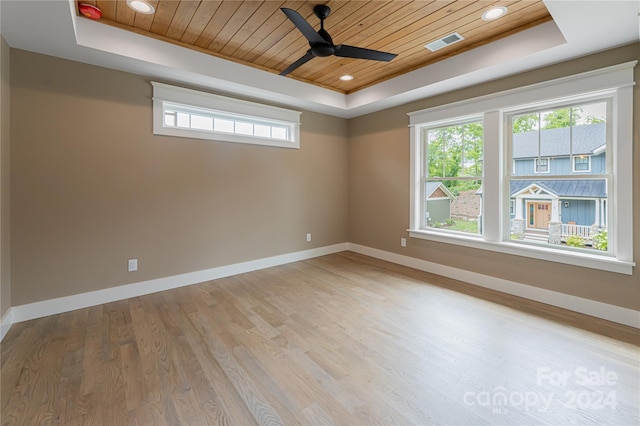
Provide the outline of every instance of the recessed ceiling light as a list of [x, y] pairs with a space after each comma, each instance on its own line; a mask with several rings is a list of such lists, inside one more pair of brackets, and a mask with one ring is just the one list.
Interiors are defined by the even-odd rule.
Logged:
[[499, 18], [503, 16], [507, 13], [507, 8], [502, 6], [498, 7], [495, 7], [490, 9], [483, 13], [482, 18], [483, 20], [487, 21], [491, 21]]
[[351, 75], [342, 75], [340, 78], [340, 80], [344, 81], [348, 81], [353, 80], [354, 77]]
[[145, 1], [141, 0], [127, 0], [127, 4], [129, 7], [137, 12], [144, 14], [153, 14], [155, 11], [155, 7]]

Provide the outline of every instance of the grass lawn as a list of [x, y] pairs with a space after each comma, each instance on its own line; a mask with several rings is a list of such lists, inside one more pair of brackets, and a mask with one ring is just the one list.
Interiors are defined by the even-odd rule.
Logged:
[[469, 221], [461, 219], [454, 219], [454, 225], [446, 225], [442, 226], [442, 229], [446, 229], [451, 230], [476, 234], [478, 233], [478, 221]]

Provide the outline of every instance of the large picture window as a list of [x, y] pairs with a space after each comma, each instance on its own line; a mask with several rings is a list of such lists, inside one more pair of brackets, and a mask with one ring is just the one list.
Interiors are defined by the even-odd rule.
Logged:
[[[631, 274], [633, 266], [633, 204], [632, 175], [633, 71], [636, 61], [603, 69], [415, 112], [409, 114], [411, 142], [411, 184], [410, 237], [418, 238], [627, 274]], [[466, 212], [465, 220], [457, 219], [454, 204], [462, 193], [471, 194], [475, 202], [472, 213]], [[461, 226], [474, 221], [475, 226]]]

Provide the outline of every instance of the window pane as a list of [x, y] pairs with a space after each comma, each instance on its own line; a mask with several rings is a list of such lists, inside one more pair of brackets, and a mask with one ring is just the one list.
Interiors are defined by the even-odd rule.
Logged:
[[168, 112], [165, 112], [164, 120], [164, 124], [165, 126], [174, 127], [176, 126], [176, 113], [167, 111]]
[[271, 127], [266, 125], [262, 125], [256, 124], [254, 126], [254, 134], [255, 136], [268, 138], [271, 137]]
[[432, 129], [427, 132], [427, 146], [428, 170], [427, 175], [431, 177], [443, 177], [482, 176], [483, 136], [483, 128], [481, 123], [471, 123], [436, 129]]
[[535, 159], [535, 172], [538, 173], [548, 173], [549, 171], [549, 159], [547, 158], [539, 158]]
[[481, 220], [481, 181], [448, 181], [444, 182], [427, 180], [425, 184], [425, 223], [427, 228], [432, 228], [474, 234], [481, 234], [480, 224]]
[[578, 157], [574, 157], [574, 170], [577, 171], [589, 171], [589, 157], [587, 156], [580, 156]]
[[199, 130], [206, 130], [213, 131], [213, 117], [210, 117], [198, 115], [193, 115], [192, 113], [191, 118], [191, 128]]
[[540, 118], [538, 113], [533, 113], [529, 114], [526, 114], [514, 116], [512, 123], [513, 123], [513, 133], [527, 133], [537, 131], [539, 128], [539, 120]]
[[423, 223], [425, 227], [474, 234], [481, 234], [480, 226], [482, 215], [481, 190], [483, 167], [483, 126], [481, 121], [425, 130], [422, 135], [426, 155], [424, 175], [424, 214]]
[[182, 127], [189, 128], [190, 126], [190, 114], [185, 113], [181, 112], [177, 112], [177, 125], [178, 127]]
[[[432, 177], [444, 177], [448, 175], [446, 168], [448, 167], [446, 153], [447, 133], [445, 129], [436, 129], [427, 131], [427, 147], [428, 169], [427, 176]], [[452, 165], [456, 162], [452, 161]]]
[[583, 250], [594, 250], [607, 251], [608, 240], [607, 233], [609, 222], [607, 215], [607, 179], [580, 179], [520, 180], [513, 179], [510, 184], [510, 227], [512, 239], [534, 244], [571, 247]]
[[[512, 140], [513, 176], [524, 176], [539, 173], [546, 173], [557, 176], [563, 176], [591, 171], [590, 159], [582, 160], [585, 157], [592, 157], [594, 165], [593, 173], [605, 174], [606, 170], [605, 152], [606, 148], [606, 102], [581, 105], [515, 116], [512, 120]], [[577, 157], [582, 159], [577, 163], [571, 159]]]
[[235, 124], [235, 132], [236, 134], [247, 135], [253, 135], [253, 124], [251, 123], [236, 121]]
[[219, 118], [215, 118], [214, 121], [214, 131], [218, 132], [233, 133], [234, 133], [234, 121], [232, 120], [223, 119]]
[[273, 126], [271, 129], [272, 133], [271, 138], [274, 139], [284, 140], [288, 140], [288, 129], [285, 127], [279, 127]]

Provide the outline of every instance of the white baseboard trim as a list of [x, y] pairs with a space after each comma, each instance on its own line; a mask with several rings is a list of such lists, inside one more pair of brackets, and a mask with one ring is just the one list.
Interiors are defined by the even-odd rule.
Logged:
[[5, 313], [0, 321], [0, 342], [1, 342], [9, 330], [13, 323], [13, 309], [14, 308], [10, 307], [9, 308]]
[[352, 243], [343, 243], [229, 265], [105, 289], [17, 306], [9, 308], [0, 321], [0, 342], [13, 324], [20, 322], [116, 301], [194, 284], [326, 255], [348, 250], [401, 265], [455, 279], [487, 288], [615, 322], [640, 329], [640, 312], [626, 308], [561, 293], [468, 271], [394, 253]]
[[423, 260], [373, 248], [352, 243], [348, 243], [348, 249], [354, 252], [405, 266], [466, 282], [501, 292], [521, 297], [577, 312], [633, 327], [640, 328], [640, 312], [630, 309], [532, 286], [468, 271]]
[[[15, 323], [116, 301], [199, 283], [294, 262], [335, 253], [347, 250], [347, 242], [333, 245], [244, 262], [193, 272], [166, 277], [63, 297], [16, 306], [10, 308], [11, 316], [8, 322], [8, 327]], [[4, 332], [4, 318], [3, 320], [3, 334]]]

